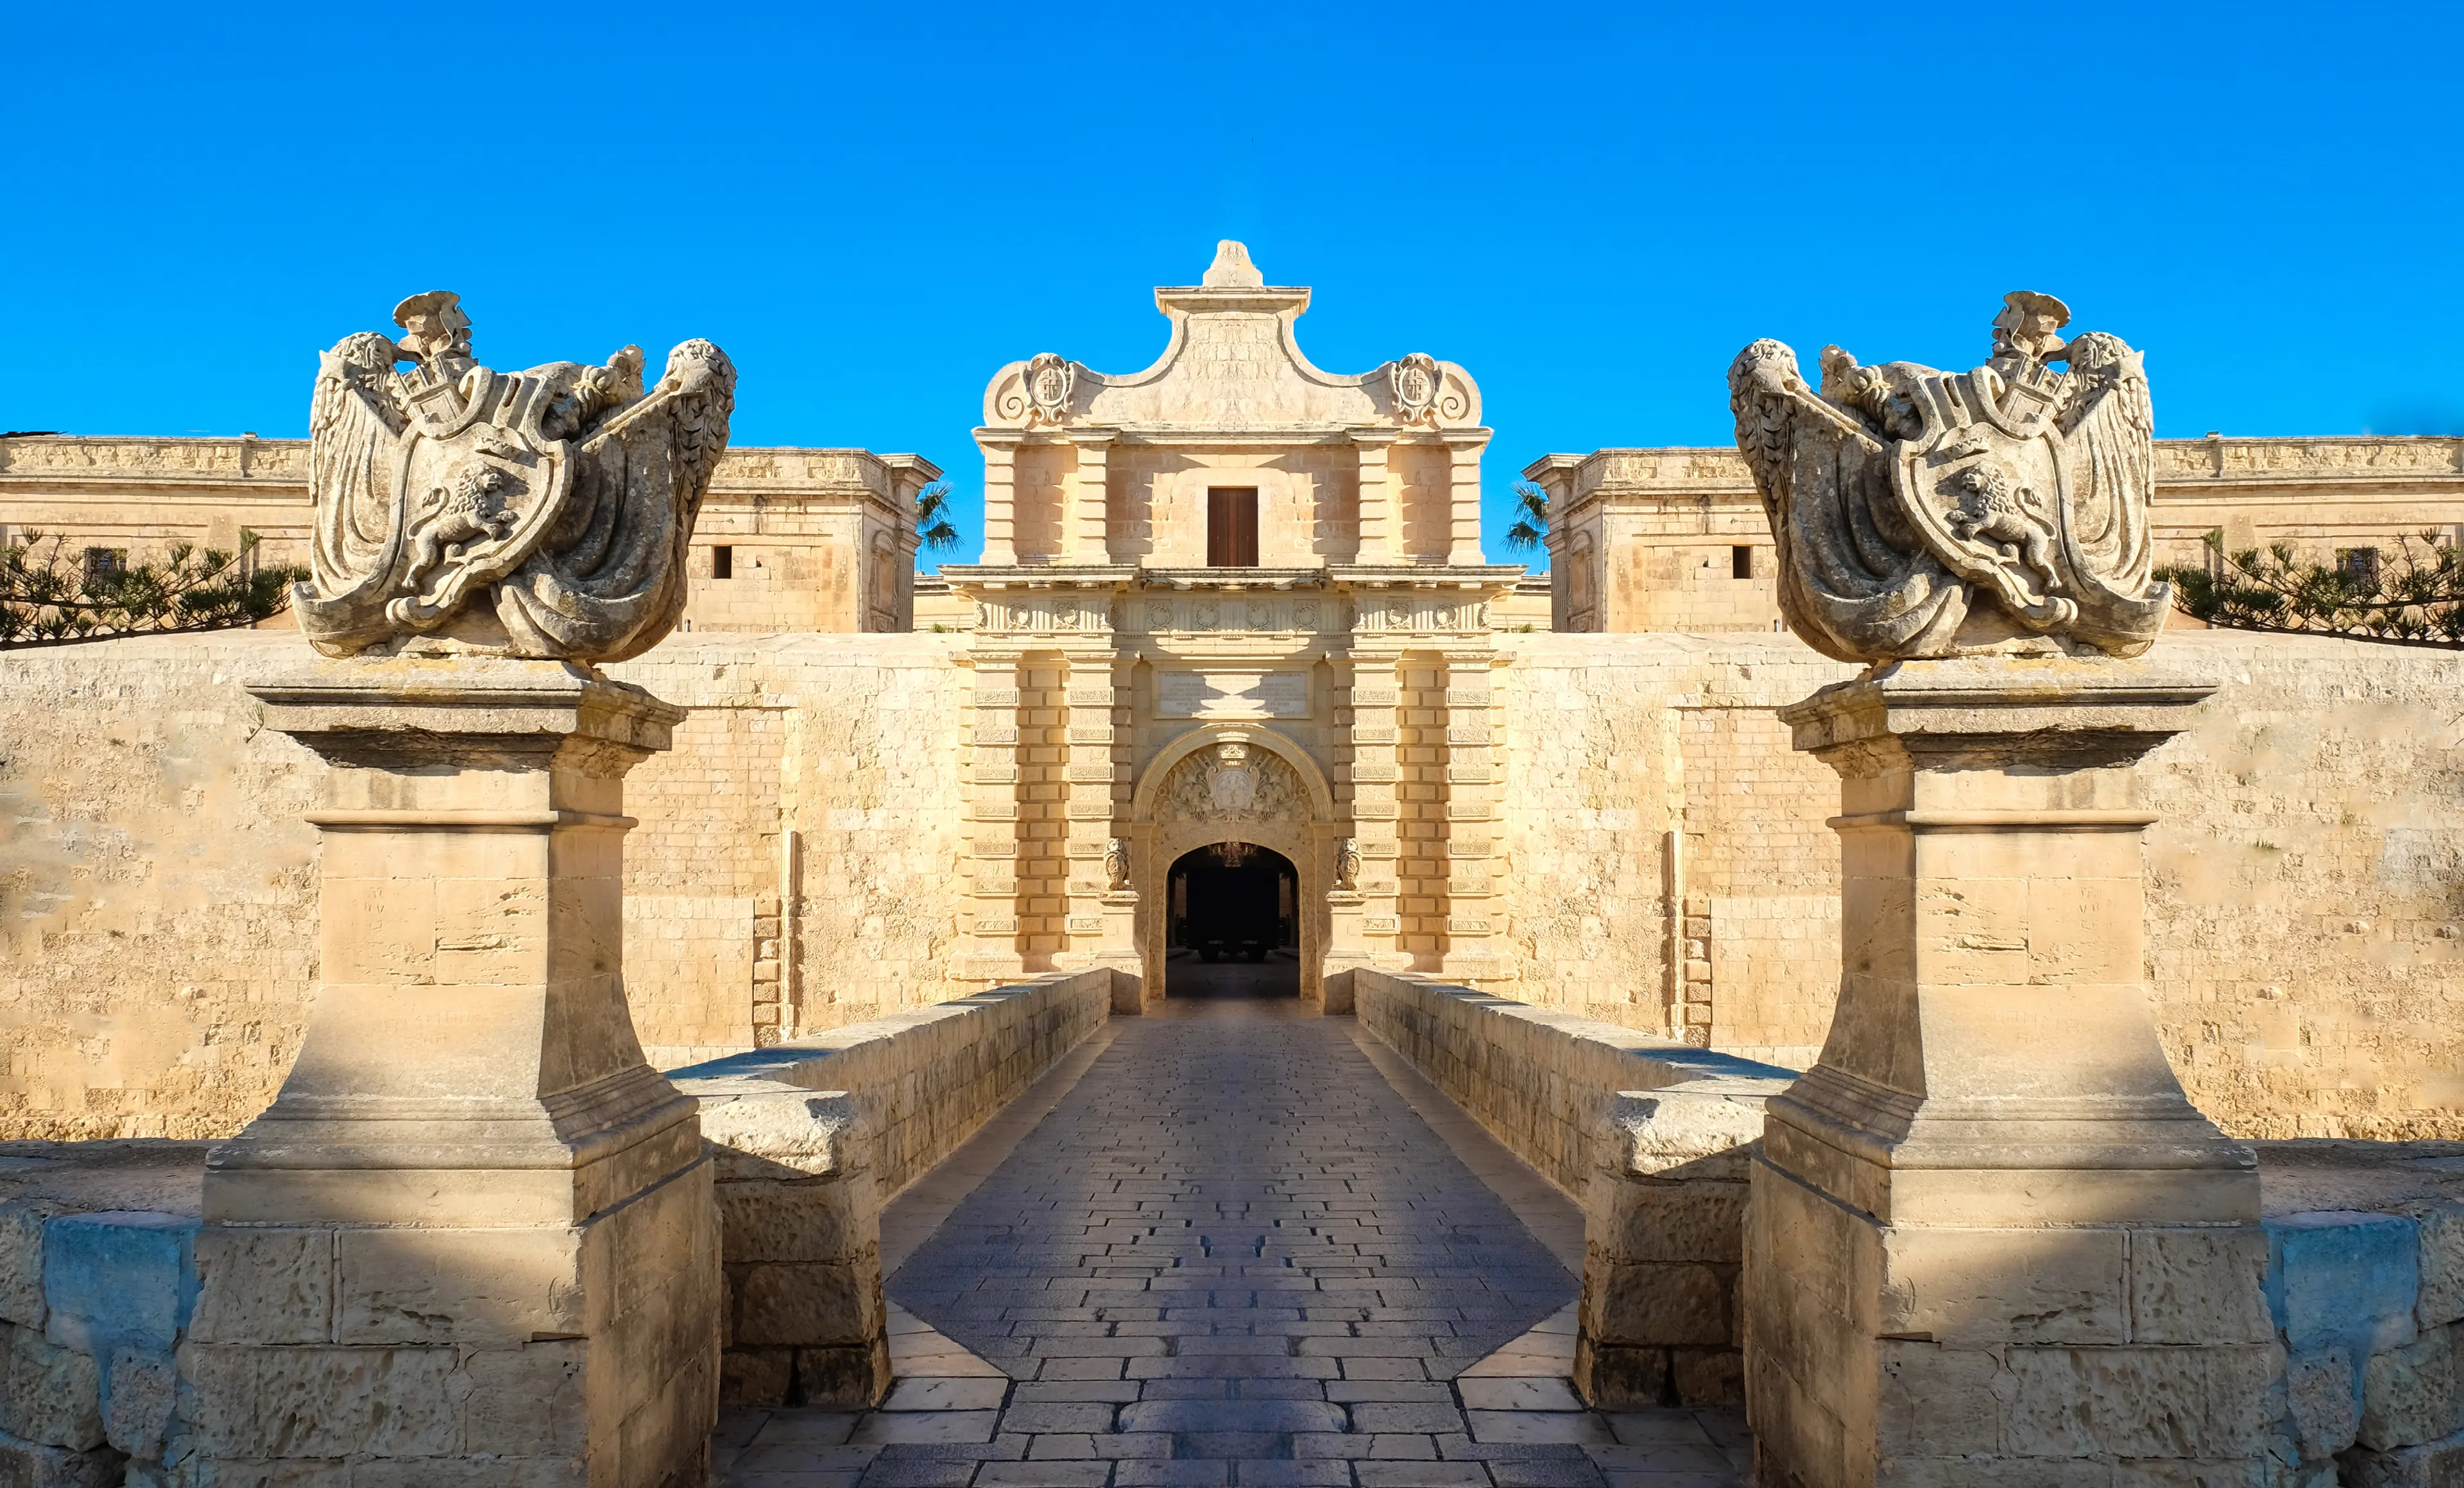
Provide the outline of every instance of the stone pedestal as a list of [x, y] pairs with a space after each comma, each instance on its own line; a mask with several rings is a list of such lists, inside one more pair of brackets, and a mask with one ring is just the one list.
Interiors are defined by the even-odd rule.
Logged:
[[2253, 1481], [2263, 1460], [2272, 1347], [2261, 1285], [2266, 1255], [2255, 1158], [2192, 1109], [2162, 1053], [2144, 981], [2142, 829], [2134, 766], [2178, 730], [2211, 686], [2138, 662], [2001, 658], [1892, 664], [1781, 711], [1796, 740], [1842, 777], [1842, 976], [1837, 1014], [1818, 1065], [1772, 1102], [1753, 1179], [1744, 1284], [1749, 1406], [1766, 1488], [1970, 1481], [2103, 1482], [2125, 1460], [2152, 1481]]
[[1337, 889], [1328, 892], [1329, 948], [1325, 962], [1325, 993], [1322, 1012], [1328, 1015], [1349, 1015], [1356, 1012], [1356, 993], [1351, 974], [1356, 968], [1374, 964], [1364, 928], [1366, 897], [1358, 890]]
[[1136, 935], [1139, 894], [1133, 889], [1109, 890], [1101, 896], [1103, 930], [1096, 962], [1111, 967], [1114, 973], [1111, 1011], [1118, 1014], [1142, 1015], [1144, 1000], [1143, 962], [1139, 953]]
[[203, 1287], [187, 1361], [199, 1404], [189, 1451], [207, 1480], [287, 1480], [343, 1463], [432, 1483], [486, 1480], [655, 1487], [702, 1483], [715, 1402], [720, 1307], [716, 1216], [693, 1104], [645, 1063], [626, 1005], [622, 965], [622, 777], [668, 738], [682, 711], [574, 665], [461, 658], [327, 664], [254, 687], [269, 722], [324, 756], [319, 983], [298, 1061], [272, 1106], [209, 1159], [197, 1253]]

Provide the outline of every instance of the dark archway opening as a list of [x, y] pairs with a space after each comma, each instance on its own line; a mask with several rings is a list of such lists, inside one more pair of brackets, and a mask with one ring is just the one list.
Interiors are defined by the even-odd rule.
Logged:
[[1167, 948], [1169, 996], [1298, 996], [1299, 897], [1297, 869], [1284, 855], [1246, 842], [1223, 842], [1193, 850], [1175, 862], [1168, 874]]

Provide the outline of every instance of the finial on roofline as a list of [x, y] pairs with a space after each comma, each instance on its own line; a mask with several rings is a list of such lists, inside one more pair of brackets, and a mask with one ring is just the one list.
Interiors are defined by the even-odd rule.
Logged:
[[1265, 284], [1263, 274], [1251, 262], [1247, 249], [1242, 242], [1226, 239], [1219, 242], [1216, 257], [1200, 281], [1203, 287], [1259, 288]]

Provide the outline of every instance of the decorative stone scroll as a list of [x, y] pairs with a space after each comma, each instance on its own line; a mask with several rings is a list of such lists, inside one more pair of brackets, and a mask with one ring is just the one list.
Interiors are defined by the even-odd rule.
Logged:
[[2060, 340], [2070, 311], [2055, 297], [2022, 290], [2005, 297], [1990, 361], [1970, 372], [1947, 373], [1907, 361], [1863, 366], [1837, 346], [1824, 348], [1820, 387], [1809, 389], [1791, 348], [1767, 339], [1747, 346], [1728, 373], [1738, 443], [1762, 494], [1780, 558], [1779, 602], [1793, 630], [1823, 654], [1853, 661], [1927, 658], [2011, 649], [2130, 656], [2145, 652], [2164, 624], [2170, 591], [2153, 579], [2148, 508], [2154, 490], [2151, 403], [2140, 353], [2101, 332]]
[[348, 337], [322, 357], [311, 411], [310, 486], [317, 511], [311, 581], [295, 587], [295, 606], [307, 638], [324, 654], [390, 653], [424, 636], [456, 649], [520, 658], [590, 662], [627, 659], [651, 647], [673, 627], [687, 600], [686, 556], [697, 512], [727, 442], [737, 371], [716, 345], [696, 339], [675, 347], [657, 384], [645, 390], [642, 349], [627, 345], [601, 367], [561, 361], [505, 374], [475, 362], [458, 295], [439, 290], [407, 298], [394, 312], [402, 339], [368, 333]]

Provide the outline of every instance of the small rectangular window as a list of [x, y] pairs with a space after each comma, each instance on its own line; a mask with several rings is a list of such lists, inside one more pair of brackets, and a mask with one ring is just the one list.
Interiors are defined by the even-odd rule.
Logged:
[[2381, 566], [2381, 551], [2373, 548], [2339, 549], [2336, 554], [2338, 570], [2347, 581], [2359, 586], [2375, 587], [2379, 581]]
[[733, 547], [728, 545], [716, 545], [713, 547], [712, 577], [715, 580], [728, 580], [733, 578]]
[[127, 550], [98, 547], [87, 547], [83, 554], [84, 582], [90, 588], [105, 584], [116, 579], [126, 570]]
[[1731, 549], [1731, 571], [1733, 579], [1746, 580], [1753, 578], [1753, 549], [1749, 545], [1734, 545]]
[[1247, 567], [1259, 564], [1258, 492], [1256, 488], [1209, 488], [1208, 494], [1207, 565], [1211, 567]]

